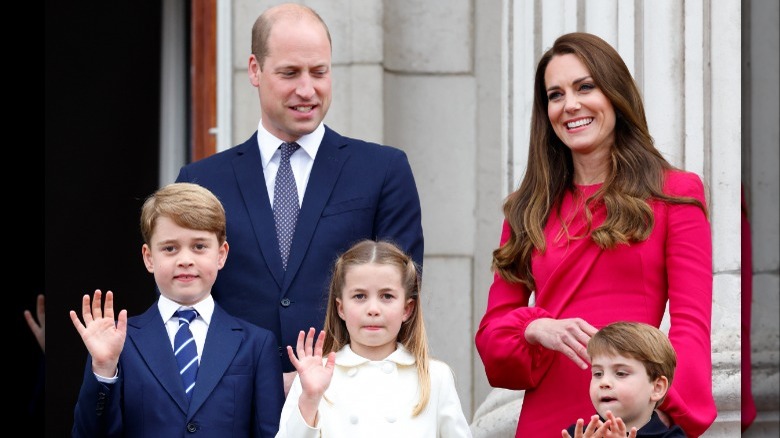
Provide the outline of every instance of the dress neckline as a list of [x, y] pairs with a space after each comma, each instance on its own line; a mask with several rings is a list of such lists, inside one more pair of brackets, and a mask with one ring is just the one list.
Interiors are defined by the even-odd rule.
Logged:
[[574, 186], [579, 188], [598, 187], [603, 185], [603, 182], [595, 182], [597, 183], [583, 184], [574, 183]]
[[585, 194], [589, 195], [594, 193], [603, 186], [603, 182], [597, 182], [599, 183], [585, 184], [578, 184], [574, 183], [575, 191]]

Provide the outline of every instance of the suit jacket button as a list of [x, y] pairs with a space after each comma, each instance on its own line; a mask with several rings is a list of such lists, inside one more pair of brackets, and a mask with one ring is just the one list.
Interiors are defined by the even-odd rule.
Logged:
[[280, 303], [284, 307], [289, 307], [291, 303], [290, 299], [288, 298], [283, 298]]
[[197, 424], [193, 423], [194, 422], [189, 422], [186, 427], [187, 431], [191, 433], [193, 433], [197, 431], [198, 429]]

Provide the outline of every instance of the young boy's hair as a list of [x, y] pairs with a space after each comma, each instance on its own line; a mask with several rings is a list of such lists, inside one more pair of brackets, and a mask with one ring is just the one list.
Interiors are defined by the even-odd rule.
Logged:
[[[662, 331], [653, 326], [638, 322], [619, 321], [608, 325], [599, 330], [590, 340], [587, 346], [587, 351], [590, 357], [616, 355], [628, 357], [642, 362], [651, 381], [663, 376], [667, 377], [669, 389], [671, 388], [677, 360], [675, 351], [668, 338]], [[664, 398], [663, 397], [657, 402], [656, 406], [660, 405]]]
[[162, 217], [170, 218], [174, 223], [184, 228], [215, 233], [221, 245], [226, 239], [226, 216], [223, 206], [217, 197], [209, 190], [197, 184], [180, 182], [167, 185], [159, 189], [146, 199], [142, 207], [140, 222], [140, 228], [144, 243], [151, 244], [151, 238], [155, 228], [157, 220]]
[[401, 274], [401, 284], [405, 292], [405, 299], [411, 298], [415, 303], [410, 316], [401, 326], [397, 339], [415, 358], [420, 390], [420, 398], [412, 413], [413, 417], [422, 412], [428, 403], [430, 396], [429, 358], [427, 336], [424, 323], [420, 295], [420, 277], [418, 267], [411, 257], [391, 242], [366, 239], [357, 243], [341, 255], [335, 262], [332, 274], [324, 329], [327, 335], [323, 347], [323, 354], [339, 350], [351, 341], [345, 322], [339, 317], [336, 298], [341, 298], [348, 270], [353, 267], [370, 264], [397, 266]]

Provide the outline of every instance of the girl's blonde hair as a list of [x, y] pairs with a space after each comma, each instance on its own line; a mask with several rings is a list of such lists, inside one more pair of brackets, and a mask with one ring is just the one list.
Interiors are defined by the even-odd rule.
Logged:
[[430, 398], [430, 382], [428, 345], [420, 297], [420, 286], [421, 280], [418, 267], [410, 256], [405, 253], [394, 244], [386, 241], [363, 240], [354, 245], [340, 256], [335, 262], [330, 285], [324, 330], [326, 334], [323, 350], [323, 355], [339, 350], [351, 341], [345, 322], [339, 317], [336, 299], [342, 296], [347, 272], [353, 267], [370, 264], [375, 264], [396, 266], [400, 270], [402, 286], [405, 292], [405, 299], [414, 299], [414, 304], [410, 317], [403, 323], [396, 339], [414, 356], [417, 369], [420, 396], [418, 404], [413, 409], [412, 416], [416, 416], [424, 410]]

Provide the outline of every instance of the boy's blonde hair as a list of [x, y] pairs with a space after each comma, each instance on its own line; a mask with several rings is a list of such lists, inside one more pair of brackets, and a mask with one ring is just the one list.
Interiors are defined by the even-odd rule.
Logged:
[[350, 342], [350, 337], [345, 323], [338, 314], [337, 298], [341, 298], [347, 273], [352, 267], [369, 264], [375, 264], [396, 266], [400, 270], [402, 286], [405, 292], [405, 300], [411, 298], [415, 302], [410, 316], [401, 326], [397, 339], [415, 358], [420, 392], [419, 402], [414, 408], [411, 416], [416, 416], [424, 410], [430, 398], [430, 382], [428, 345], [420, 297], [420, 277], [418, 267], [411, 257], [392, 243], [385, 241], [362, 240], [343, 253], [335, 263], [330, 284], [324, 331], [327, 335], [323, 346], [323, 355], [339, 350]]
[[[671, 388], [677, 360], [675, 351], [666, 334], [654, 326], [638, 322], [620, 321], [608, 325], [599, 330], [590, 340], [587, 346], [587, 351], [590, 357], [616, 355], [627, 357], [640, 361], [645, 367], [648, 377], [651, 382], [664, 375], [668, 381], [668, 387]], [[660, 405], [664, 398], [662, 397], [655, 405]]]
[[220, 245], [226, 241], [226, 217], [224, 208], [220, 201], [211, 191], [197, 184], [180, 182], [167, 185], [159, 189], [146, 199], [142, 207], [140, 222], [140, 229], [145, 244], [149, 245], [158, 219], [162, 217], [170, 218], [175, 223], [184, 228], [215, 233]]

